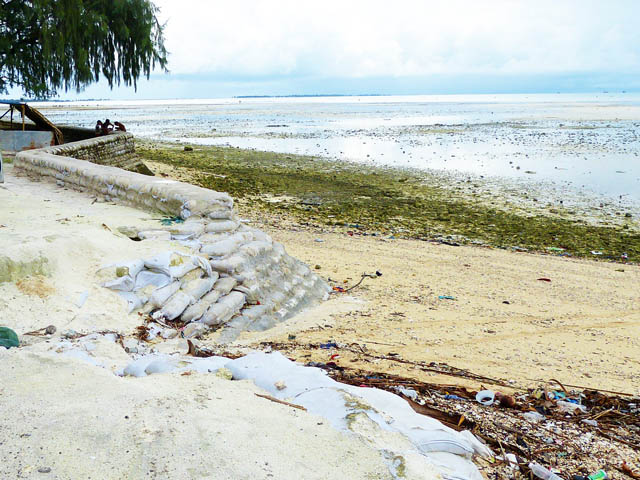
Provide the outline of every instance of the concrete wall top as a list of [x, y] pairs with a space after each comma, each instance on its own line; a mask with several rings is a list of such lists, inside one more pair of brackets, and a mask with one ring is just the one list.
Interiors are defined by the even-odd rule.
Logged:
[[148, 209], [155, 209], [165, 213], [186, 218], [194, 215], [217, 219], [230, 218], [233, 208], [233, 199], [227, 194], [172, 180], [144, 175], [104, 165], [100, 165], [70, 157], [80, 151], [89, 148], [106, 148], [111, 144], [124, 141], [133, 142], [133, 136], [128, 133], [120, 133], [66, 144], [17, 153], [14, 167], [56, 179], [75, 188], [86, 189], [120, 200], [124, 203]]

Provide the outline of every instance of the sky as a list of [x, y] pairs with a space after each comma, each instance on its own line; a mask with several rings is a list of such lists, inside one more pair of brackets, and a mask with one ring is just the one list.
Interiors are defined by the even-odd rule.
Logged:
[[161, 21], [166, 22], [166, 45], [169, 51], [169, 74], [155, 72], [149, 81], [140, 81], [137, 93], [131, 88], [117, 88], [111, 91], [102, 83], [88, 87], [84, 92], [63, 94], [61, 98], [209, 98], [248, 95], [501, 93], [640, 91], [640, 2], [633, 0], [393, 0], [296, 0], [155, 0]]

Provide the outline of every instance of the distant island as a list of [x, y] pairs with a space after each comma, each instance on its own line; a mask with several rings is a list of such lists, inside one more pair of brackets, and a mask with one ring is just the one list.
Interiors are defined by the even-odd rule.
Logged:
[[368, 94], [303, 94], [281, 95], [240, 95], [232, 97], [233, 98], [241, 99], [262, 98], [299, 98], [322, 97], [367, 97], [390, 96], [386, 94], [376, 94], [370, 93]]

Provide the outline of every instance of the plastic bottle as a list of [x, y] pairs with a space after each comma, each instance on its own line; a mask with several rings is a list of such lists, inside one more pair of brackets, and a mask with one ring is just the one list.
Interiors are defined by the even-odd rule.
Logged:
[[539, 478], [543, 480], [564, 480], [560, 477], [546, 468], [534, 462], [530, 462], [528, 466], [534, 475]]
[[609, 478], [604, 470], [601, 469], [599, 470], [593, 474], [586, 477], [590, 480], [606, 480]]

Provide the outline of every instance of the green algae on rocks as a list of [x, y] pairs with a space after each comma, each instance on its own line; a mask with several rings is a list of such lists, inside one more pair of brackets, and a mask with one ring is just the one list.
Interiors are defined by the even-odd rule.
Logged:
[[[229, 193], [245, 208], [252, 210], [283, 213], [298, 221], [330, 226], [343, 226], [362, 232], [422, 239], [448, 239], [460, 243], [482, 243], [501, 248], [517, 248], [538, 251], [559, 251], [572, 255], [620, 260], [625, 253], [629, 261], [640, 262], [640, 233], [634, 219], [619, 225], [594, 225], [573, 216], [570, 211], [555, 211], [553, 216], [542, 211], [525, 213], [500, 203], [500, 198], [496, 198], [495, 205], [477, 201], [472, 195], [442, 186], [442, 179], [429, 173], [332, 161], [318, 157], [249, 150], [225, 146], [192, 146], [193, 150], [185, 151], [184, 145], [145, 143], [137, 145], [137, 153], [145, 160], [161, 163], [178, 169], [192, 183], [208, 188]], [[591, 252], [603, 252], [596, 257]]]

